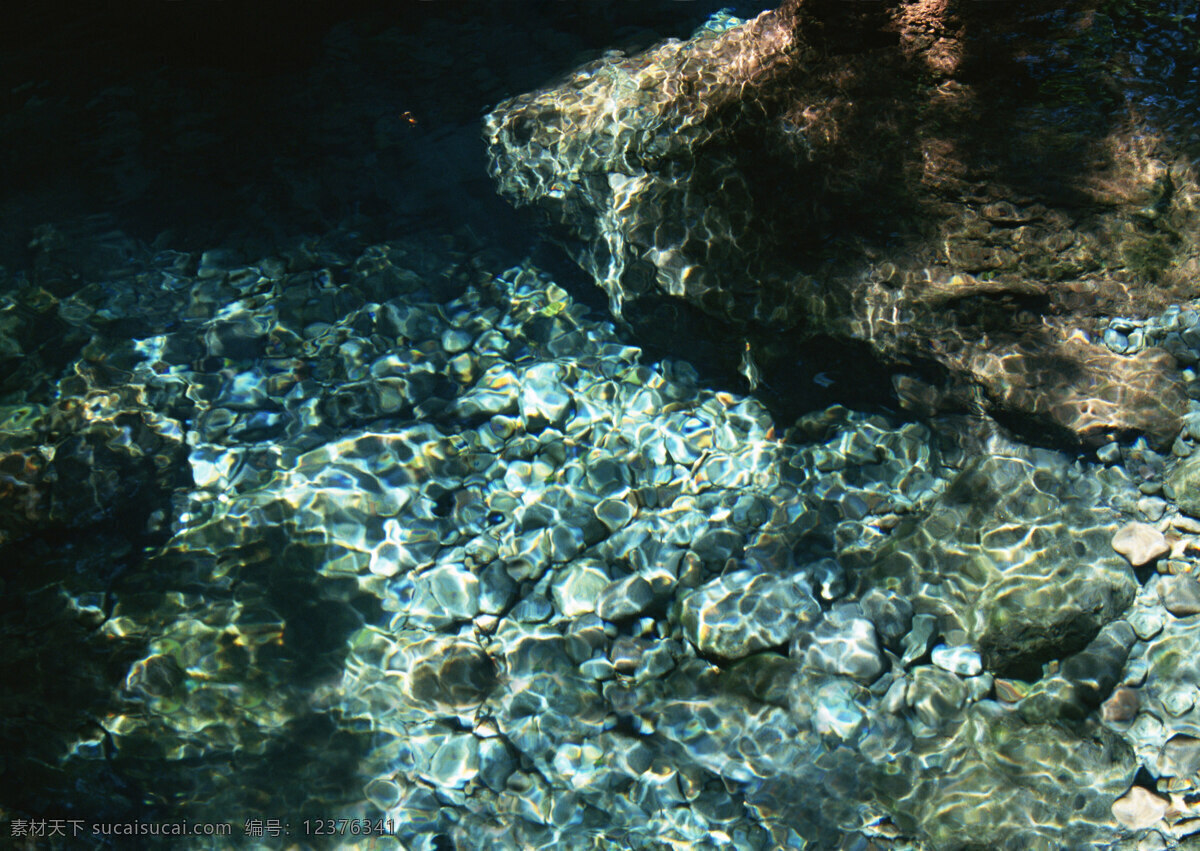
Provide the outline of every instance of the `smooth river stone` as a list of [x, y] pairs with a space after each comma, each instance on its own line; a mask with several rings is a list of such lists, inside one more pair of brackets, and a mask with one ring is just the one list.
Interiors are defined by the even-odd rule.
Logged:
[[1158, 582], [1158, 592], [1164, 606], [1171, 614], [1181, 618], [1200, 613], [1200, 580], [1189, 574], [1176, 575], [1165, 576]]
[[640, 613], [652, 603], [655, 595], [651, 586], [641, 575], [634, 575], [610, 584], [598, 597], [595, 611], [604, 620], [615, 621]]
[[1118, 822], [1134, 831], [1151, 827], [1160, 821], [1165, 814], [1169, 804], [1167, 800], [1140, 786], [1133, 786], [1127, 793], [1113, 803], [1111, 812]]
[[873, 624], [865, 618], [853, 616], [851, 607], [840, 607], [831, 610], [812, 632], [812, 642], [807, 649], [805, 660], [807, 666], [831, 674], [846, 676], [867, 684], [876, 680], [884, 668], [884, 660], [881, 654]]
[[1143, 566], [1168, 553], [1170, 549], [1163, 534], [1152, 526], [1142, 523], [1129, 523], [1117, 531], [1112, 540], [1112, 548], [1124, 557], [1135, 567]]
[[1179, 463], [1167, 477], [1166, 482], [1180, 511], [1194, 518], [1200, 518], [1200, 456], [1193, 455]]
[[551, 587], [551, 596], [559, 612], [568, 617], [575, 617], [595, 610], [599, 596], [611, 583], [609, 576], [596, 565], [575, 563], [567, 566], [557, 573]]
[[1104, 721], [1114, 723], [1127, 723], [1132, 721], [1137, 715], [1139, 707], [1139, 700], [1137, 691], [1126, 686], [1115, 690], [1102, 706], [1101, 713]]
[[932, 650], [931, 659], [934, 665], [942, 669], [961, 676], [974, 677], [982, 671], [982, 661], [979, 653], [971, 648], [966, 646], [949, 647], [945, 645], [939, 645]]
[[726, 659], [740, 659], [762, 649], [785, 644], [801, 629], [816, 621], [821, 611], [802, 578], [789, 579], [744, 571], [736, 571], [715, 579], [685, 596], [682, 601], [680, 618], [686, 638], [701, 652]]
[[1161, 773], [1166, 776], [1188, 778], [1200, 771], [1200, 739], [1185, 735], [1176, 735], [1165, 743], [1159, 757], [1158, 768]]

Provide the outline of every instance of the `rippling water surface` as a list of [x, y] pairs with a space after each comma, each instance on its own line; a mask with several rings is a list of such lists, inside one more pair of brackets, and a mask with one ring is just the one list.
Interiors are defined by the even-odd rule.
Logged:
[[[1062, 253], [1037, 265], [1039, 281], [1162, 287], [1140, 319], [1098, 306], [1040, 361], [1027, 345], [984, 349], [985, 368], [952, 350], [899, 297], [865, 323], [782, 324], [802, 298], [772, 313], [716, 271], [760, 244], [738, 241], [741, 193], [763, 185], [714, 142], [676, 150], [698, 120], [691, 111], [664, 137], [635, 136], [643, 161], [588, 171], [609, 153], [593, 146], [562, 165], [571, 134], [595, 129], [621, 151], [629, 114], [569, 119], [557, 149], [496, 107], [634, 81], [646, 50], [674, 37], [701, 55], [762, 10], [705, 3], [350, 4], [344, 8], [146, 6], [147, 41], [131, 17], [97, 12], [61, 22], [30, 9], [4, 35], [6, 191], [0, 198], [0, 818], [6, 842], [21, 848], [1006, 848], [1181, 848], [1198, 822], [1200, 471], [1191, 455], [1200, 434], [1200, 313], [1190, 299], [1192, 175], [1184, 159], [1140, 176], [1147, 195], [1101, 202], [1138, 207], [1120, 269], [1054, 232], [1056, 216], [1030, 199], [966, 198], [987, 215], [964, 218], [970, 237], [997, 231], [1020, 263], [1054, 243]], [[1119, 102], [1193, 154], [1195, 10], [1112, 0], [1069, 19], [1076, 53], [1013, 53], [1045, 115], [1070, 128]], [[814, 226], [784, 252], [814, 294], [847, 276], [849, 247], [870, 258], [871, 282], [896, 289], [916, 233], [878, 232], [858, 191], [813, 187], [844, 206], [794, 212]], [[981, 254], [947, 249], [927, 276], [934, 316], [983, 316], [981, 348], [1053, 301]], [[819, 116], [841, 108], [833, 98], [772, 117], [769, 155], [823, 166]], [[1064, 360], [1075, 344], [1119, 363], [1164, 364], [1171, 392], [1148, 401], [1135, 369], [1089, 383]], [[833, 6], [819, 62], [845, 62], [847, 82], [899, 35], [861, 43]], [[501, 160], [516, 150], [526, 187], [566, 210], [556, 222], [517, 206]], [[570, 193], [598, 185], [615, 200], [606, 225], [589, 232]], [[1098, 51], [1119, 51], [1111, 91], [1086, 103]], [[753, 153], [755, 116], [747, 109], [729, 138]], [[1146, 428], [1145, 410], [1177, 403], [1179, 422]], [[681, 94], [704, 108], [726, 83]], [[935, 37], [915, 46], [940, 74]], [[789, 207], [776, 198], [750, 205], [756, 216]], [[1069, 398], [1030, 405], [1042, 385]], [[1125, 403], [1143, 412], [1125, 421], [1107, 409]], [[897, 189], [885, 173], [862, 185]], [[975, 383], [950, 381], [965, 362]]]

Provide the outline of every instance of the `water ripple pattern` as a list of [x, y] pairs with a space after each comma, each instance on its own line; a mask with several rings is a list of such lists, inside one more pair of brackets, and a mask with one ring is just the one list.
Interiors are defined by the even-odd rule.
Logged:
[[[94, 728], [72, 741], [66, 760], [82, 773], [112, 764], [197, 817], [260, 818], [255, 790], [292, 758], [303, 762], [277, 794], [298, 810], [391, 821], [396, 847], [611, 848], [827, 848], [849, 834], [888, 847], [957, 848], [966, 832], [997, 849], [1115, 842], [1161, 800], [1132, 781], [1138, 767], [1178, 778], [1195, 767], [1187, 619], [1200, 605], [1184, 560], [1149, 585], [1136, 576], [1182, 540], [1117, 528], [1130, 514], [1188, 523], [1159, 493], [1163, 477], [1183, 494], [1188, 467], [1139, 444], [1105, 448], [1099, 465], [949, 422], [949, 431], [832, 406], [782, 427], [757, 400], [704, 386], [686, 362], [651, 363], [531, 264], [493, 272], [484, 258], [408, 242], [356, 247], [334, 242], [248, 266], [159, 254], [138, 275], [175, 275], [188, 283], [140, 305], [76, 301], [68, 315], [83, 328], [137, 314], [144, 333], [68, 370], [60, 400], [5, 409], [5, 534], [27, 526], [96, 522], [109, 508], [152, 497], [166, 506], [144, 521], [166, 540], [103, 588], [77, 586], [71, 610], [96, 625], [93, 641], [135, 649]], [[1175, 780], [1177, 824], [1191, 781]]]

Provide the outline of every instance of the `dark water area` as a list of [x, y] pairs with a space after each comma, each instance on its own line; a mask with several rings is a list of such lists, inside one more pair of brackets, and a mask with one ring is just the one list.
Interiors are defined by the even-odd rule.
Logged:
[[0, 40], [0, 848], [762, 849], [1183, 848], [1193, 834], [1200, 764], [1200, 300], [1196, 12], [1187, 3], [786, 3], [780, 8], [704, 0], [349, 1], [330, 3], [29, 4], [6, 12]]
[[[580, 300], [600, 309], [605, 300], [558, 248], [547, 245], [534, 217], [502, 200], [487, 173], [480, 117], [500, 100], [547, 83], [613, 49], [633, 54], [664, 38], [684, 38], [718, 8], [752, 16], [760, 9], [699, 2], [609, 3], [550, 2], [446, 3], [413, 0], [394, 4], [356, 3], [315, 6], [300, 13], [288, 4], [197, 8], [155, 3], [143, 9], [118, 5], [79, 17], [43, 9], [30, 9], [5, 31], [5, 202], [0, 209], [0, 265], [56, 287], [37, 226], [50, 222], [70, 243], [120, 234], [154, 249], [199, 253], [217, 247], [229, 261], [249, 261], [339, 227], [370, 243], [403, 234], [452, 234], [514, 263], [530, 253]], [[711, 358], [702, 350], [695, 355], [717, 381], [738, 382], [724, 351]], [[94, 247], [81, 265], [121, 264], [128, 247]], [[699, 318], [684, 325], [712, 338]], [[655, 348], [653, 322], [644, 341]]]
[[28, 229], [41, 221], [63, 222], [93, 216], [139, 240], [186, 252], [235, 245], [252, 257], [300, 233], [320, 233], [351, 217], [374, 236], [426, 228], [473, 228], [501, 243], [510, 234], [486, 232], [514, 219], [486, 177], [478, 119], [503, 98], [539, 86], [610, 49], [639, 50], [664, 37], [684, 37], [717, 8], [712, 2], [595, 4], [567, 2], [283, 4], [114, 4], [85, 12], [67, 5], [30, 7], [11, 16], [3, 34], [6, 143], [3, 263], [17, 269], [27, 262]]

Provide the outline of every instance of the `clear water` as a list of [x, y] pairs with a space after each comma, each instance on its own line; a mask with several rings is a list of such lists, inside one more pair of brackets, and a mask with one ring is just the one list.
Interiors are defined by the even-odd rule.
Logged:
[[[1173, 449], [1128, 436], [1101, 449], [1062, 446], [959, 409], [933, 416], [902, 406], [891, 363], [863, 343], [819, 334], [801, 345], [742, 334], [690, 305], [647, 299], [641, 317], [615, 317], [587, 256], [573, 263], [530, 209], [510, 207], [488, 173], [484, 114], [509, 97], [544, 88], [581, 67], [610, 68], [667, 38], [718, 37], [760, 10], [701, 3], [352, 5], [299, 18], [293, 8], [150, 7], [141, 22], [100, 12], [62, 22], [30, 10], [4, 34], [6, 191], [0, 211], [0, 602], [3, 612], [0, 832], [16, 848], [998, 848], [1173, 847], [1189, 833], [1200, 730], [1194, 669], [1193, 533], [1186, 515], [1192, 421]], [[1135, 74], [1120, 81], [1178, 137], [1186, 137], [1189, 72], [1173, 63], [1195, 15], [1126, 45], [1138, 5], [1108, 9]], [[1177, 309], [1151, 321], [1111, 320], [1102, 341], [1116, 353], [1159, 344], [1196, 363], [1195, 311]], [[1114, 534], [1131, 519], [1169, 531], [1155, 571], [1114, 552]], [[1132, 784], [1170, 811], [1125, 814]], [[1073, 78], [1050, 92], [1070, 117]]]

